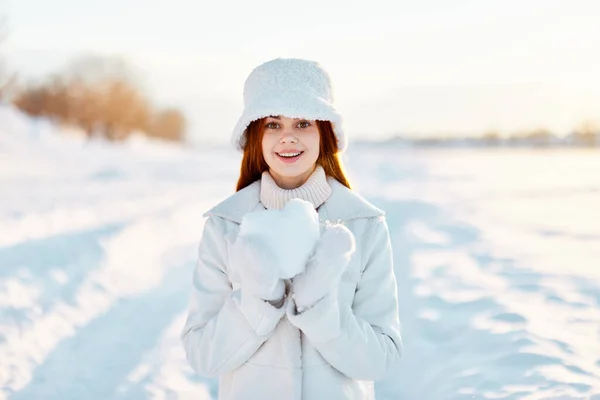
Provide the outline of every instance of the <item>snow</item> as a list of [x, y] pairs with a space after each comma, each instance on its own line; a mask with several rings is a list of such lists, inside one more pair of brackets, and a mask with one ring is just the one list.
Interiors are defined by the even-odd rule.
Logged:
[[319, 219], [314, 207], [310, 202], [299, 199], [293, 199], [288, 202], [282, 210], [266, 210], [246, 214], [241, 223], [239, 236], [260, 240], [268, 249], [268, 253], [272, 255], [275, 260], [274, 265], [278, 266], [279, 277], [283, 279], [289, 279], [303, 272], [310, 256], [320, 235]]
[[600, 227], [600, 180], [600, 151], [462, 150], [432, 149], [401, 153], [392, 148], [352, 153], [350, 160], [362, 193], [386, 210], [394, 247], [394, 255], [399, 282], [400, 310], [406, 349], [402, 364], [380, 388], [379, 394], [384, 398], [431, 399], [491, 398], [514, 399], [579, 399], [600, 398]]
[[[386, 211], [393, 245], [405, 349], [403, 360], [385, 380], [376, 384], [377, 399], [451, 400], [456, 399], [600, 399], [600, 188], [600, 150], [436, 149], [383, 148], [351, 146], [345, 157], [352, 183], [361, 194]], [[192, 270], [203, 225], [202, 213], [233, 192], [239, 166], [239, 154], [232, 150], [216, 148], [196, 150], [152, 142], [141, 137], [118, 145], [86, 140], [76, 132], [68, 133], [46, 121], [32, 120], [6, 107], [0, 109], [0, 399], [217, 399], [216, 380], [195, 375], [187, 364], [178, 337], [185, 319]]]

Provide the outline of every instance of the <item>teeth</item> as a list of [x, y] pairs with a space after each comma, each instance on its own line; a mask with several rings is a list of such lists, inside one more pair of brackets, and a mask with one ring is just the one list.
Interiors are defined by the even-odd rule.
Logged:
[[293, 157], [297, 156], [301, 154], [301, 152], [296, 152], [298, 153], [278, 153], [279, 156], [286, 157]]

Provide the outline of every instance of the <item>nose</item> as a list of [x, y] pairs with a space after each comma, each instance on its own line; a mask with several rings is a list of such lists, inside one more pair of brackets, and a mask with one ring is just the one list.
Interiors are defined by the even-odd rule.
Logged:
[[298, 141], [297, 137], [291, 132], [287, 130], [283, 130], [285, 131], [281, 134], [280, 140], [279, 138], [280, 144], [289, 143], [297, 143]]

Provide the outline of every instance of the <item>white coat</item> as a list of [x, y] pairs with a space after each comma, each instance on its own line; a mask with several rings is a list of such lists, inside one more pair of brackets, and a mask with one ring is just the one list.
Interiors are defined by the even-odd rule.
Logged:
[[194, 272], [189, 314], [181, 336], [188, 361], [194, 370], [203, 375], [219, 377], [219, 400], [263, 400], [280, 399], [301, 400], [374, 399], [373, 381], [384, 377], [394, 362], [400, 358], [402, 347], [398, 312], [396, 279], [394, 274], [389, 233], [383, 212], [332, 178], [327, 178], [332, 190], [330, 197], [317, 210], [321, 221], [341, 222], [354, 234], [356, 250], [342, 278], [338, 293], [329, 295], [301, 314], [296, 314], [292, 299], [288, 298], [280, 310], [261, 300], [240, 296], [240, 284], [235, 275], [229, 271], [230, 243], [226, 238], [236, 236], [242, 219], [246, 213], [265, 209], [259, 200], [260, 180], [237, 192], [209, 211], [199, 248], [199, 258]]

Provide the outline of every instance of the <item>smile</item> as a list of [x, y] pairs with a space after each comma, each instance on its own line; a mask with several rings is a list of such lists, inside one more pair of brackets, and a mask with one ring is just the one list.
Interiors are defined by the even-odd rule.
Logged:
[[296, 152], [294, 153], [277, 153], [277, 155], [281, 157], [290, 158], [298, 156], [303, 153], [301, 152]]
[[290, 163], [294, 162], [301, 157], [301, 155], [305, 152], [301, 151], [298, 151], [300, 152], [291, 152], [279, 153], [275, 153], [281, 161], [285, 162], [286, 163]]

